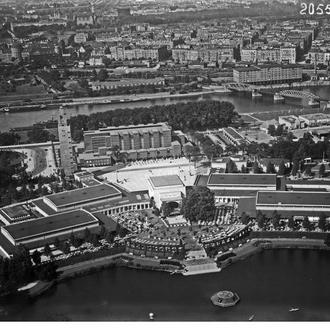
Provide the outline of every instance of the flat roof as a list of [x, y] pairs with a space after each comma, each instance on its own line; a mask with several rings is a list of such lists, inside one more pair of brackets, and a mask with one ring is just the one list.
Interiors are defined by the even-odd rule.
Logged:
[[19, 205], [10, 205], [3, 208], [2, 211], [4, 213], [11, 219], [24, 218], [30, 218], [31, 216], [29, 212], [24, 208], [22, 204], [17, 204]]
[[149, 203], [150, 199], [148, 192], [149, 191], [137, 191], [139, 192], [125, 193], [124, 193], [122, 198], [120, 199], [109, 201], [105, 201], [86, 206], [83, 208], [90, 212], [99, 212], [105, 209], [107, 209], [118, 206], [124, 206], [129, 204], [140, 203]]
[[34, 200], [31, 202], [35, 205], [48, 215], [56, 214], [56, 211], [48, 205], [46, 204], [42, 198]]
[[317, 120], [326, 119], [330, 119], [330, 114], [326, 113], [313, 113], [311, 114], [302, 114], [298, 116], [301, 118], [302, 118], [310, 120]]
[[73, 190], [46, 196], [44, 197], [49, 200], [58, 207], [69, 206], [73, 204], [80, 204], [82, 203], [100, 199], [104, 199], [117, 196], [121, 196], [121, 192], [116, 188], [108, 184], [101, 184], [97, 185]]
[[157, 132], [159, 129], [168, 130], [170, 129], [170, 127], [167, 123], [163, 122], [158, 122], [160, 123], [150, 124], [130, 125], [124, 126], [126, 125], [116, 126], [110, 126], [105, 128], [101, 128], [97, 130], [85, 131], [84, 130], [84, 135], [97, 134], [103, 133], [107, 135], [112, 132], [117, 133], [129, 130], [134, 130], [137, 132], [148, 132], [154, 128]]
[[209, 177], [207, 185], [239, 185], [243, 186], [248, 185], [252, 186], [269, 185], [276, 185], [276, 174], [256, 174], [224, 173], [225, 174], [212, 173]]
[[282, 191], [259, 191], [257, 194], [257, 205], [276, 205], [280, 204], [287, 205], [307, 205], [330, 206], [330, 192], [316, 192], [310, 193], [312, 192]]
[[42, 235], [49, 233], [56, 232], [82, 225], [84, 224], [89, 225], [93, 223], [98, 223], [98, 221], [93, 215], [88, 212], [84, 210], [76, 210], [68, 212], [62, 213], [42, 218], [39, 218], [34, 220], [30, 220], [18, 223], [5, 226], [2, 228], [10, 234], [13, 239], [18, 240], [26, 239]]
[[238, 133], [235, 129], [231, 127], [228, 127], [223, 129], [225, 131], [231, 136], [235, 139], [237, 140], [242, 139], [244, 139], [243, 136]]
[[216, 190], [212, 190], [215, 196], [223, 196], [225, 197], [230, 196], [247, 197], [251, 197], [256, 196], [257, 190], [238, 190], [240, 189], [234, 190], [229, 190], [225, 189], [221, 190], [222, 189], [218, 189]]
[[156, 187], [175, 186], [181, 185], [182, 186], [183, 186], [183, 182], [181, 180], [178, 175], [165, 175], [163, 176], [156, 176], [150, 177], [150, 179], [155, 188]]
[[287, 179], [285, 183], [287, 184], [285, 185], [323, 185], [327, 186], [330, 185], [330, 180], [324, 179], [320, 179], [302, 180], [293, 180]]

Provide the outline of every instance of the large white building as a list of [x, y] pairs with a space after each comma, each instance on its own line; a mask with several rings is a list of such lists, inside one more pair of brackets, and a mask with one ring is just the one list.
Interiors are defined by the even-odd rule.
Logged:
[[174, 203], [175, 207], [179, 207], [182, 203], [182, 199], [186, 192], [185, 186], [181, 180], [178, 175], [166, 175], [164, 176], [156, 176], [150, 177], [148, 181], [149, 187], [149, 196], [154, 198], [155, 203], [156, 207], [160, 208], [163, 202], [168, 203]]

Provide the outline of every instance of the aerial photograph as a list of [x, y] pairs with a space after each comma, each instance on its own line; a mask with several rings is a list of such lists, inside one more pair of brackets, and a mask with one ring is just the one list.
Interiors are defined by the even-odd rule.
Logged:
[[32, 323], [71, 321], [68, 325], [79, 322], [122, 324], [126, 321], [155, 326], [155, 322], [187, 322], [212, 322], [218, 329], [224, 324], [244, 322], [252, 328], [259, 323], [304, 322], [330, 321], [330, 0], [6, 0], [0, 0], [0, 324]]

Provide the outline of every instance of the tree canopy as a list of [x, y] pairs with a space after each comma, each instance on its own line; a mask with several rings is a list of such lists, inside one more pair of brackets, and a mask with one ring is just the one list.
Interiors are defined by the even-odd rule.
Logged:
[[190, 190], [187, 195], [183, 200], [182, 213], [186, 219], [192, 222], [205, 221], [214, 221], [215, 211], [214, 193], [210, 191], [207, 187], [197, 186]]
[[239, 116], [234, 110], [234, 105], [228, 102], [208, 101], [181, 103], [166, 105], [157, 105], [147, 108], [118, 109], [100, 113], [91, 114], [90, 116], [84, 115], [79, 115], [70, 119], [72, 135], [76, 140], [82, 139], [82, 130], [89, 130], [98, 129], [101, 123], [109, 126], [132, 125], [152, 123], [163, 122], [167, 122], [175, 130], [194, 131], [226, 127], [232, 124]]

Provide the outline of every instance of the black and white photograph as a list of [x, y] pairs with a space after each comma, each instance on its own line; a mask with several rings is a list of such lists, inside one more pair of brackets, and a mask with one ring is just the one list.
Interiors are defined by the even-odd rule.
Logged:
[[330, 320], [330, 0], [0, 0], [0, 326], [33, 329], [58, 326], [54, 322], [64, 322], [67, 329], [79, 322], [95, 329], [103, 323], [102, 330], [125, 325], [147, 330], [163, 325], [190, 329], [188, 322], [203, 328], [239, 325], [239, 329], [288, 323], [291, 329], [301, 323], [324, 327]]

